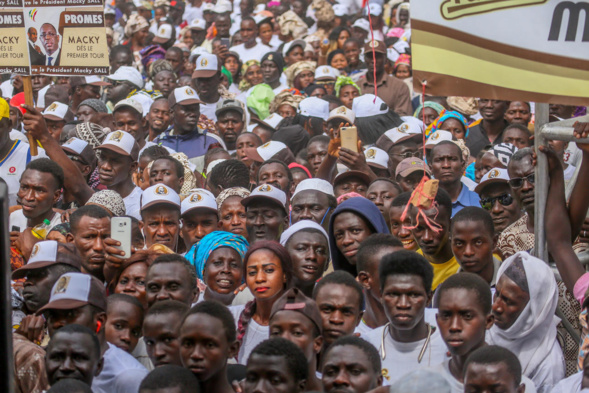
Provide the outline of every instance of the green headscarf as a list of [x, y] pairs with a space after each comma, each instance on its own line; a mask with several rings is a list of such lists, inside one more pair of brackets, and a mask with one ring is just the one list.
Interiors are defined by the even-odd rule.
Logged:
[[247, 99], [247, 107], [251, 110], [257, 115], [260, 120], [263, 120], [270, 115], [269, 107], [275, 96], [272, 88], [267, 84], [262, 83], [255, 86], [250, 94]]
[[359, 87], [352, 79], [352, 78], [345, 76], [338, 76], [334, 88], [336, 93], [336, 97], [338, 97], [339, 99], [340, 94], [340, 90], [343, 86], [350, 85], [354, 86], [358, 91], [361, 96], [362, 94], [361, 90]]
[[413, 116], [414, 117], [418, 118], [418, 116], [421, 110], [425, 107], [431, 108], [432, 109], [437, 112], [438, 116], [445, 108], [442, 105], [432, 101], [425, 101], [422, 105], [418, 106]]
[[225, 68], [225, 66], [222, 66], [221, 72], [228, 78], [229, 85], [233, 84], [233, 78], [230, 71]]

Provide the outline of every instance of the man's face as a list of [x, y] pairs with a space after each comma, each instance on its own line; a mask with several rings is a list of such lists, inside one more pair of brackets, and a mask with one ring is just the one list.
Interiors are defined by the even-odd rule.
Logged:
[[434, 209], [436, 208], [423, 211], [428, 219], [438, 224], [441, 228], [437, 233], [424, 223], [423, 219], [417, 220], [417, 212], [415, 209], [412, 213], [412, 226], [417, 226], [412, 231], [414, 237], [424, 254], [435, 257], [443, 251], [447, 244], [449, 236], [450, 218], [450, 214], [443, 208]]
[[296, 195], [291, 201], [292, 210], [291, 211], [291, 219], [293, 224], [305, 219], [314, 221], [319, 224], [325, 223], [329, 222], [329, 216], [326, 216], [329, 209], [329, 198], [325, 193], [314, 190], [307, 190], [297, 193]]
[[493, 269], [493, 251], [495, 247], [494, 234], [489, 232], [485, 226], [479, 221], [472, 221], [462, 220], [464, 221], [455, 222], [452, 229], [451, 241], [453, 253], [461, 267], [463, 271], [480, 275], [485, 270]]
[[360, 303], [359, 294], [351, 287], [341, 284], [330, 283], [325, 285], [316, 293], [315, 300], [320, 311], [323, 325], [322, 328], [326, 348], [338, 338], [344, 336], [353, 334], [362, 317], [362, 311], [360, 308]]
[[247, 220], [245, 207], [241, 203], [242, 198], [238, 196], [233, 196], [226, 199], [219, 208], [219, 220], [218, 225], [221, 230], [229, 232], [247, 237], [246, 220]]
[[185, 213], [182, 217], [182, 237], [187, 247], [188, 248], [195, 244], [208, 234], [218, 229], [218, 221], [219, 221], [217, 213], [207, 208], [196, 208]]
[[505, 114], [505, 119], [511, 124], [521, 124], [527, 127], [527, 126], [531, 119], [530, 107], [527, 103], [519, 101], [511, 101], [509, 105]]
[[352, 41], [345, 43], [343, 47], [345, 57], [350, 65], [354, 65], [358, 64], [359, 61], [360, 49], [356, 43]]
[[485, 99], [479, 99], [479, 110], [483, 120], [489, 121], [493, 122], [498, 121], [503, 119], [508, 106], [508, 101], [495, 100]]
[[278, 205], [274, 203], [256, 201], [249, 204], [246, 208], [246, 225], [248, 232], [248, 238], [251, 243], [260, 240], [277, 240], [282, 232], [288, 225], [287, 217], [283, 209]]
[[393, 329], [400, 330], [412, 330], [423, 320], [425, 307], [431, 299], [431, 292], [429, 288], [425, 288], [422, 277], [416, 275], [404, 274], [389, 275], [386, 280], [383, 287], [381, 300], [384, 310]]
[[219, 115], [217, 123], [216, 122], [217, 129], [227, 146], [229, 150], [234, 150], [237, 138], [243, 130], [244, 124], [242, 115], [238, 112], [233, 110], [227, 110]]
[[183, 175], [179, 177], [176, 166], [170, 159], [158, 159], [153, 162], [149, 175], [149, 185], [152, 186], [158, 184], [163, 184], [171, 188], [179, 194], [184, 181]]
[[151, 266], [148, 271], [146, 278], [146, 289], [148, 306], [152, 306], [155, 302], [165, 300], [177, 300], [188, 305], [192, 303], [198, 294], [198, 289], [191, 285], [192, 276], [187, 271], [186, 267], [180, 262], [171, 262], [167, 263], [161, 263]]
[[363, 179], [357, 177], [351, 176], [343, 180], [340, 180], [334, 187], [334, 191], [336, 198], [340, 196], [348, 193], [355, 192], [365, 197], [368, 185]]
[[[177, 79], [174, 73], [166, 70], [167, 71], [162, 71], [158, 72], [154, 78], [153, 82], [154, 82], [153, 86], [154, 90], [159, 90], [164, 97], [168, 97], [171, 92], [177, 87]], [[172, 55], [176, 55], [176, 53], [172, 51]], [[179, 60], [183, 62], [183, 59]], [[181, 72], [180, 70], [176, 72]], [[169, 56], [168, 54], [165, 56]]]
[[154, 244], [161, 244], [166, 246], [173, 250], [177, 248], [178, 237], [180, 230], [180, 210], [176, 207], [170, 207], [163, 205], [157, 205], [141, 212], [144, 225], [143, 229], [144, 233], [146, 246], [149, 247]]
[[120, 300], [112, 310], [109, 307], [105, 329], [106, 338], [108, 342], [129, 353], [131, 353], [136, 347], [141, 334], [143, 319], [143, 312], [137, 306]]
[[115, 54], [110, 60], [111, 74], [114, 74], [119, 67], [124, 66], [131, 66], [133, 60], [131, 56], [126, 52], [120, 51]]
[[10, 106], [9, 112], [9, 116], [11, 124], [12, 124], [12, 128], [19, 129], [21, 124], [22, 114], [19, 109], [15, 108], [17, 107]]
[[166, 60], [170, 63], [172, 67], [174, 72], [178, 74], [178, 73], [182, 71], [184, 62], [183, 54], [180, 52], [176, 50], [171, 50], [173, 51], [168, 50], [165, 55], [165, 60]]
[[28, 31], [28, 36], [30, 41], [35, 42], [36, 42], [37, 38], [37, 30], [34, 28], [30, 28]]
[[41, 41], [44, 47], [46, 54], [50, 56], [59, 49], [59, 45], [60, 37], [53, 26], [49, 24], [43, 24], [40, 29], [41, 33]]
[[365, 56], [365, 61], [368, 68], [368, 69], [372, 69], [376, 64], [377, 70], [384, 70], [384, 67], [386, 59], [386, 55], [382, 53], [375, 53], [375, 59], [371, 56]]
[[289, 310], [283, 310], [275, 313], [271, 318], [269, 327], [270, 333], [270, 338], [280, 337], [292, 342], [303, 351], [308, 362], [311, 363], [321, 349], [322, 339], [317, 340], [318, 335], [318, 331], [311, 319], [301, 312]]
[[154, 130], [158, 134], [166, 130], [169, 126], [171, 122], [170, 115], [170, 110], [168, 100], [164, 99], [157, 100], [151, 105], [150, 110], [146, 118], [149, 124], [150, 129]]
[[353, 38], [361, 42], [365, 42], [368, 36], [368, 32], [361, 28], [357, 27], [352, 27], [352, 38]]
[[22, 211], [24, 216], [29, 219], [33, 219], [46, 214], [52, 209], [54, 204], [58, 201], [61, 191], [57, 188], [58, 186], [52, 174], [30, 169], [26, 169], [21, 177], [19, 189], [17, 193], [17, 200], [22, 206]]
[[530, 299], [530, 295], [519, 287], [516, 283], [504, 274], [498, 279], [496, 286], [496, 290], [492, 307], [492, 313], [495, 318], [495, 323], [499, 329], [505, 330], [511, 327], [515, 322], [529, 301]]
[[50, 298], [51, 289], [60, 276], [60, 275], [56, 267], [48, 267], [32, 270], [27, 273], [22, 294], [28, 312], [33, 313], [48, 303]]
[[228, 38], [230, 37], [230, 33], [229, 33], [231, 25], [231, 21], [229, 17], [230, 16], [223, 15], [219, 15], [216, 20], [215, 22], [215, 26], [217, 30], [217, 36], [220, 37], [224, 38]]
[[321, 142], [313, 142], [308, 146], [307, 151], [307, 159], [312, 168], [314, 174], [317, 172], [321, 164], [327, 155], [328, 153], [328, 144]]
[[388, 224], [389, 218], [389, 210], [391, 205], [394, 198], [399, 195], [399, 191], [391, 182], [387, 181], [374, 181], [368, 188], [366, 193], [366, 197], [377, 206], [379, 210], [384, 217]]
[[130, 157], [122, 155], [107, 149], [101, 149], [98, 161], [98, 171], [101, 184], [107, 187], [112, 187], [127, 181], [135, 170], [137, 165]]
[[418, 246], [414, 238], [411, 230], [409, 228], [412, 226], [411, 221], [412, 209], [411, 205], [409, 211], [404, 220], [400, 220], [404, 212], [405, 208], [404, 206], [392, 206], [389, 211], [391, 230], [391, 234], [397, 238], [402, 242], [404, 249], [412, 251], [416, 250]]
[[[508, 167], [508, 173], [511, 180], [518, 179], [521, 181], [521, 186], [517, 187], [511, 186], [512, 193], [521, 208], [530, 214], [533, 214], [534, 210], [534, 203], [535, 199], [534, 192], [535, 188], [534, 181], [530, 181], [529, 176], [534, 175], [535, 169], [533, 165], [531, 156], [527, 156], [519, 161], [511, 161]], [[522, 182], [521, 179], [525, 179]]]
[[169, 11], [168, 11], [170, 18], [171, 18], [175, 25], [179, 25], [182, 21], [182, 16], [184, 12], [185, 8], [184, 4], [178, 4], [178, 6], [174, 7], [169, 7]]
[[138, 141], [145, 138], [145, 130], [146, 124], [142, 117], [142, 114], [138, 113], [135, 109], [127, 108], [123, 107], [114, 112], [114, 118], [115, 124], [118, 130], [122, 130], [129, 133]]
[[180, 345], [179, 335], [182, 316], [171, 312], [166, 314], [157, 314], [147, 316], [143, 324], [143, 337], [146, 345], [146, 349], [149, 357], [155, 367], [167, 364], [182, 366], [179, 349]]
[[415, 171], [404, 177], [400, 176], [402, 175], [397, 176], [397, 181], [403, 190], [403, 192], [413, 191], [417, 186], [421, 180], [424, 174], [424, 171]]
[[394, 174], [398, 165], [403, 159], [411, 157], [419, 157], [421, 156], [419, 147], [417, 143], [410, 139], [398, 143], [391, 147], [388, 152], [389, 156], [389, 172]]
[[289, 189], [289, 185], [290, 181], [288, 177], [288, 174], [284, 166], [277, 163], [270, 163], [261, 166], [258, 172], [258, 185], [269, 184], [282, 190], [288, 193]]
[[95, 331], [97, 319], [90, 305], [86, 305], [73, 309], [66, 309], [62, 310], [56, 309], [49, 309], [44, 311], [43, 314], [47, 322], [48, 331], [50, 336], [53, 337], [54, 335], [61, 327], [72, 324], [78, 324], [89, 328]]
[[77, 86], [76, 89], [76, 93], [79, 94], [78, 101], [79, 102], [81, 102], [87, 99], [100, 99], [100, 92], [101, 94], [100, 86], [98, 86], [87, 84], [83, 84], [85, 85]]
[[430, 168], [431, 168], [434, 178], [438, 179], [442, 185], [446, 184], [450, 185], [461, 181], [462, 174], [464, 171], [465, 163], [462, 159], [460, 148], [456, 145], [450, 144], [443, 144], [445, 145], [436, 146], [432, 151]]
[[450, 353], [454, 356], [465, 356], [481, 346], [485, 344], [485, 332], [493, 325], [493, 316], [484, 314], [478, 297], [473, 290], [461, 288], [453, 288], [442, 292], [438, 299], [438, 312], [436, 316], [437, 323], [442, 337], [446, 344]]
[[355, 213], [344, 211], [336, 216], [333, 223], [333, 229], [336, 246], [346, 259], [351, 265], [356, 265], [356, 255], [361, 242], [370, 236], [373, 232], [372, 228], [367, 224], [365, 220]]
[[94, 218], [89, 216], [85, 216], [81, 218], [72, 234], [73, 234], [74, 244], [82, 256], [82, 266], [84, 271], [102, 280], [104, 279], [103, 268], [104, 268], [106, 252], [105, 251], [104, 239], [110, 237], [110, 218], [106, 217], [102, 218]]
[[194, 86], [201, 100], [208, 103], [216, 102], [216, 98], [218, 95], [218, 90], [220, 83], [220, 77], [218, 74], [208, 78], [202, 77], [193, 79]]
[[325, 393], [331, 392], [360, 393], [369, 391], [376, 388], [382, 384], [382, 379], [381, 370], [374, 370], [371, 363], [366, 354], [362, 349], [352, 345], [342, 345], [333, 348], [328, 352], [323, 363], [322, 372], [323, 376], [322, 380]]
[[574, 106], [559, 105], [555, 104], [550, 104], [549, 107], [549, 114], [555, 116], [556, 116], [562, 119], [566, 119], [571, 118], [576, 107]]
[[224, 373], [227, 359], [235, 356], [238, 350], [238, 343], [230, 343], [227, 341], [226, 330], [221, 320], [208, 314], [201, 313], [187, 316], [180, 329], [180, 355], [183, 367], [189, 369], [197, 378], [201, 382], [207, 381], [221, 372]]
[[246, 20], [241, 22], [241, 27], [240, 32], [244, 43], [251, 45], [255, 44], [255, 42], [257, 35], [258, 29], [255, 21], [250, 20]]
[[482, 364], [471, 362], [465, 371], [464, 384], [465, 392], [474, 393], [494, 392], [515, 393], [522, 393], [526, 390], [524, 384], [517, 385], [513, 375], [513, 371], [509, 370], [508, 366], [505, 362], [501, 362], [490, 364]]
[[49, 76], [43, 75], [33, 75], [31, 78], [33, 92], [36, 93], [43, 88], [51, 83], [51, 79]]
[[303, 391], [304, 383], [297, 383], [293, 373], [290, 369], [284, 356], [269, 356], [254, 353], [248, 358], [246, 376], [244, 386], [244, 393], [296, 393]]
[[129, 83], [124, 81], [115, 81], [111, 81], [112, 85], [107, 88], [107, 99], [115, 104], [124, 99], [128, 96], [135, 87]]
[[196, 104], [186, 105], [176, 104], [173, 109], [173, 116], [174, 128], [182, 133], [186, 133], [191, 132], [196, 129], [200, 115], [200, 104]]
[[64, 122], [66, 121], [58, 121], [47, 119], [45, 119], [46, 125], [47, 125], [47, 129], [51, 135], [55, 140], [59, 141], [64, 127], [66, 123]]
[[[521, 210], [516, 199], [512, 197], [511, 189], [507, 183], [504, 184], [490, 184], [482, 189], [480, 193], [481, 203], [490, 214], [493, 220], [495, 233], [499, 234], [515, 221], [521, 217]], [[508, 204], [504, 204], [510, 201], [512, 202]]]
[[528, 135], [523, 131], [516, 128], [509, 128], [504, 131], [503, 142], [511, 144], [515, 146], [519, 149], [525, 148], [526, 147], [530, 147], [532, 144]]
[[321, 277], [325, 271], [328, 258], [329, 246], [326, 238], [314, 232], [299, 231], [292, 236], [287, 243], [286, 247], [292, 260], [294, 281], [296, 287], [312, 287]]
[[83, 382], [90, 386], [94, 377], [99, 374], [102, 368], [102, 359], [98, 357], [92, 339], [88, 334], [78, 333], [61, 334], [57, 333], [50, 341], [45, 358], [45, 367], [47, 372], [47, 376], [50, 386], [63, 379], [75, 379]]

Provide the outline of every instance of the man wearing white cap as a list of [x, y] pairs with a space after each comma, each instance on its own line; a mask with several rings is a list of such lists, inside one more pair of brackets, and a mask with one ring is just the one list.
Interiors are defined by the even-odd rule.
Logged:
[[71, 107], [73, 111], [77, 111], [78, 105], [87, 99], [100, 99], [101, 89], [102, 86], [108, 86], [110, 83], [102, 81], [98, 76], [86, 76], [82, 77], [78, 76], [70, 77], [69, 83], [71, 90]]
[[143, 229], [145, 240], [145, 246], [148, 248], [155, 244], [161, 244], [169, 248], [174, 251], [177, 251], [180, 231], [180, 197], [174, 190], [163, 184], [157, 184], [144, 190], [141, 196], [141, 218], [144, 224]]
[[218, 225], [219, 219], [217, 211], [217, 204], [214, 196], [210, 191], [203, 189], [197, 189], [182, 201], [181, 208], [181, 213], [182, 225], [181, 236], [188, 251], [194, 244], [199, 242], [204, 236], [218, 229]]
[[390, 173], [395, 173], [397, 165], [404, 159], [415, 157], [421, 158], [421, 154], [419, 147], [419, 142], [422, 139], [421, 130], [417, 127], [410, 123], [404, 123], [399, 126], [385, 132], [376, 142], [376, 146], [389, 154], [389, 169]]
[[304, 123], [305, 130], [312, 136], [320, 135], [325, 133], [325, 126], [326, 122], [329, 117], [329, 103], [326, 101], [316, 97], [307, 97], [299, 103], [299, 112], [301, 116], [301, 119]]
[[481, 207], [489, 212], [493, 220], [495, 232], [498, 236], [505, 229], [520, 218], [522, 214], [521, 210], [517, 201], [512, 194], [512, 190], [509, 184], [509, 177], [507, 169], [499, 168], [493, 168], [482, 177], [480, 183], [476, 186], [475, 192], [479, 194]]
[[[194, 44], [193, 48], [194, 47], [199, 47], [205, 42], [206, 36], [206, 22], [201, 14], [199, 18], [185, 19], [188, 20], [193, 20], [188, 27], [189, 27]], [[202, 0], [196, 0], [197, 1], [203, 2]], [[208, 4], [210, 3], [205, 3]], [[188, 10], [188, 5], [187, 8]]]
[[340, 71], [333, 67], [325, 65], [323, 66], [319, 66], [315, 71], [315, 83], [322, 86], [326, 89], [327, 94], [332, 95], [334, 94], [334, 88], [336, 80], [340, 75]]
[[334, 193], [333, 186], [328, 182], [322, 179], [314, 178], [301, 181], [297, 186], [291, 199], [291, 225], [302, 220], [311, 220], [324, 227], [328, 228], [329, 219], [333, 211], [337, 206], [337, 202]]
[[126, 98], [135, 91], [142, 89], [144, 85], [144, 82], [140, 72], [133, 67], [125, 66], [120, 66], [116, 72], [108, 77], [112, 84], [112, 86], [108, 88], [107, 95], [107, 99], [113, 106], [120, 101]]
[[282, 232], [288, 227], [287, 200], [286, 194], [281, 190], [269, 184], [265, 184], [255, 188], [249, 196], [241, 201], [242, 205], [246, 208], [246, 224], [248, 231], [248, 239], [251, 245], [260, 240], [271, 240], [278, 241]]
[[217, 104], [223, 99], [219, 92], [219, 87], [221, 83], [221, 66], [216, 55], [206, 53], [199, 56], [196, 62], [196, 68], [192, 76], [194, 86], [198, 94], [198, 98], [201, 102], [201, 113], [211, 120], [216, 122], [217, 118], [215, 113]]
[[128, 98], [120, 101], [114, 106], [113, 115], [116, 128], [130, 133], [135, 139], [140, 149], [144, 147], [146, 143], [147, 121], [143, 116], [143, 108], [141, 104], [133, 98]]
[[73, 120], [73, 115], [66, 104], [55, 101], [57, 102], [54, 102], [46, 108], [43, 113], [47, 126], [48, 131], [49, 131], [53, 138], [59, 141], [61, 139], [61, 135], [63, 128], [67, 122]]

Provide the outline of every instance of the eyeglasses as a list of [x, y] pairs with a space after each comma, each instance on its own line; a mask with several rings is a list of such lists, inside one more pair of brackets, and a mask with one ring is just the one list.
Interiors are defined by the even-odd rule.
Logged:
[[406, 152], [402, 154], [396, 154], [392, 153], [391, 155], [401, 157], [405, 159], [406, 158], [413, 158], [411, 157], [421, 158], [421, 152], [419, 151], [415, 151], [417, 152]]
[[508, 206], [512, 204], [514, 199], [511, 195], [506, 193], [496, 197], [482, 198], [480, 201], [481, 207], [485, 209], [486, 210], [491, 210], [495, 204], [496, 201], [499, 201], [500, 204], [504, 206]]
[[515, 189], [523, 187], [524, 181], [526, 181], [531, 184], [535, 184], [535, 173], [532, 173], [524, 177], [518, 178], [513, 178], [509, 180], [509, 183], [511, 187]]

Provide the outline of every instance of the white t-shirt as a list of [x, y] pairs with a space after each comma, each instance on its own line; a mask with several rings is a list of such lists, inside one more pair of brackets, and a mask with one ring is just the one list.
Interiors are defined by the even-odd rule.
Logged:
[[583, 371], [574, 374], [564, 379], [557, 383], [551, 391], [551, 393], [577, 393], [581, 392], [581, 388], [583, 377]]
[[14, 141], [19, 140], [24, 141], [22, 142], [29, 144], [27, 136], [22, 132], [18, 130], [14, 129], [12, 129], [9, 135], [10, 139]]
[[[190, 2], [186, 2], [185, 10], [183, 16], [183, 20], [188, 22], [189, 23], [195, 19], [204, 19], [203, 16], [202, 5], [204, 5], [204, 3], [199, 7], [194, 7]], [[179, 34], [179, 31], [176, 32]]]
[[429, 342], [426, 347], [420, 363], [418, 360], [420, 354], [426, 344], [427, 338], [417, 341], [409, 343], [396, 342], [389, 333], [387, 325], [377, 328], [362, 338], [371, 343], [379, 352], [382, 362], [383, 385], [387, 386], [392, 384], [406, 374], [416, 370], [433, 366], [438, 364], [446, 359], [447, 348], [437, 328], [432, 333]]
[[218, 101], [214, 103], [204, 103], [200, 104], [200, 110], [201, 114], [204, 114], [208, 119], [213, 121], [216, 122], [217, 120], [216, 111], [217, 103], [223, 101], [223, 98], [220, 97]]
[[[22, 209], [19, 209], [10, 214], [9, 221], [9, 231], [14, 226], [20, 227], [20, 232], [23, 232], [27, 227], [27, 218], [25, 217]], [[52, 228], [57, 225], [61, 223], [61, 215], [58, 213], [54, 213], [54, 214], [50, 221], [50, 227]]]
[[[252, 318], [249, 322], [238, 355], [238, 363], [245, 365], [251, 353], [256, 346], [263, 341], [269, 338], [269, 326], [264, 326], [260, 325]], [[230, 306], [229, 309], [232, 313], [237, 327], [240, 315], [246, 305], [240, 305], [238, 306]]]
[[108, 344], [108, 348], [104, 355], [104, 363], [103, 368], [99, 375], [94, 377], [91, 388], [94, 393], [137, 393], [142, 381], [148, 373], [148, 370], [136, 360], [133, 356], [113, 345]]
[[126, 208], [126, 215], [128, 215], [136, 218], [141, 221], [140, 209], [140, 205], [142, 190], [140, 187], [136, 187], [127, 197], [123, 198], [124, 203]]
[[229, 50], [234, 52], [238, 54], [242, 62], [244, 63], [250, 60], [256, 60], [260, 62], [262, 58], [266, 53], [271, 51], [271, 48], [265, 45], [258, 43], [251, 48], [246, 48], [244, 43], [231, 47]]
[[44, 150], [38, 147], [38, 155], [33, 157], [30, 154], [30, 148], [28, 144], [19, 140], [14, 142], [14, 144], [8, 154], [4, 157], [0, 159], [0, 177], [7, 183], [9, 194], [9, 206], [17, 205], [16, 196], [19, 189], [21, 176], [29, 162], [35, 159], [42, 158], [47, 158]]
[[355, 327], [354, 334], [359, 333], [361, 338], [365, 338], [368, 334], [372, 332], [374, 329], [370, 327], [365, 323], [363, 319], [362, 319], [356, 328]]
[[11, 98], [13, 97], [13, 94], [14, 88], [12, 84], [12, 80], [8, 79], [0, 84], [0, 90], [2, 94], [2, 97]]
[[564, 171], [564, 180], [568, 182], [569, 181], [571, 180], [575, 172], [576, 167], [570, 164], [569, 164], [565, 170]]

